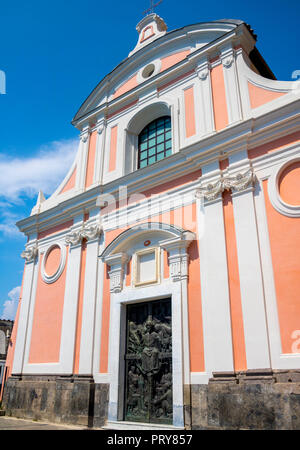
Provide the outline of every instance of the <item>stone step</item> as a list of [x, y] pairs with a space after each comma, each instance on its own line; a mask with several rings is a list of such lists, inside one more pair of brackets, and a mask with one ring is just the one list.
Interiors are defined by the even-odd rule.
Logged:
[[107, 421], [105, 426], [102, 427], [102, 429], [109, 430], [163, 430], [167, 430], [174, 431], [185, 430], [185, 428], [183, 427], [178, 427], [170, 425], [135, 422], [119, 421]]

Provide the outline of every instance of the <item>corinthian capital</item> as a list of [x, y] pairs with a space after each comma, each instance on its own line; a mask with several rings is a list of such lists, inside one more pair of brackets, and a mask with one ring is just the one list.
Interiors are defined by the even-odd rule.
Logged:
[[65, 243], [72, 246], [77, 245], [81, 242], [82, 238], [81, 234], [81, 230], [77, 231], [74, 231], [66, 235], [65, 239]]
[[82, 239], [86, 239], [87, 241], [92, 240], [93, 240], [99, 237], [102, 231], [102, 227], [98, 224], [94, 225], [83, 225], [79, 230], [75, 230], [66, 235], [65, 239], [65, 243], [68, 245], [73, 245], [73, 246], [77, 245], [81, 243]]
[[84, 238], [88, 240], [92, 240], [97, 238], [98, 237], [99, 237], [102, 232], [102, 227], [99, 225], [91, 225], [89, 226], [85, 226], [81, 232], [82, 239], [83, 238]]
[[238, 173], [237, 175], [230, 177], [229, 176], [224, 178], [223, 185], [224, 183], [224, 189], [230, 190], [230, 188], [234, 192], [239, 192], [253, 185], [255, 181], [255, 176], [252, 169], [249, 169], [247, 172], [243, 173]]
[[204, 198], [207, 200], [213, 200], [217, 198], [219, 194], [223, 193], [223, 184], [222, 179], [221, 179], [214, 183], [210, 183], [205, 186], [202, 186], [198, 188], [195, 194], [197, 198]]
[[21, 254], [21, 257], [25, 259], [26, 261], [27, 262], [33, 262], [38, 254], [38, 248], [37, 244], [36, 244], [26, 248]]

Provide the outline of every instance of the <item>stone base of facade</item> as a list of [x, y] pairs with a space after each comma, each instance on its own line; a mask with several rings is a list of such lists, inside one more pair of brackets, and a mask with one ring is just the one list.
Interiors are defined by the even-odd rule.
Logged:
[[3, 405], [6, 411], [6, 415], [20, 418], [24, 418], [34, 420], [43, 420], [55, 423], [73, 424], [99, 428], [103, 426], [107, 418], [109, 384], [95, 384], [93, 378], [89, 376], [78, 376], [74, 375], [66, 376], [59, 376], [51, 375], [47, 376], [27, 375], [18, 376], [14, 375], [7, 379], [4, 391], [3, 400]]
[[[197, 385], [185, 386], [185, 423], [186, 429], [199, 430], [216, 429], [291, 430], [300, 430], [300, 370], [249, 370], [244, 372], [238, 372], [214, 373], [207, 385]], [[4, 392], [3, 403], [7, 415], [34, 420], [43, 420], [55, 423], [73, 424], [98, 428], [102, 427], [107, 422], [109, 384], [96, 384], [91, 376], [41, 376], [33, 375], [19, 376], [13, 375], [7, 381]]]
[[222, 373], [215, 373], [207, 385], [191, 385], [191, 405], [192, 429], [242, 429], [265, 430], [300, 430], [300, 370], [249, 370], [244, 372]]

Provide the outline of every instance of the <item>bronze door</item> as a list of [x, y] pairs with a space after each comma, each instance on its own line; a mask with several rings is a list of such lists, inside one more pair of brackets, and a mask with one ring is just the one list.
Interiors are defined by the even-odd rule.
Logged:
[[172, 387], [172, 335], [171, 312], [171, 299], [160, 300], [142, 303], [127, 306], [127, 321], [125, 365], [125, 387], [124, 420], [130, 421], [172, 424], [173, 410]]

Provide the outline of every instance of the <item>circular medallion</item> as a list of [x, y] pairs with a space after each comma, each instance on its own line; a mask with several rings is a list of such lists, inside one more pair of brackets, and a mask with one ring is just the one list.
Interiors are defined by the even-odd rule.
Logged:
[[55, 282], [61, 275], [63, 271], [65, 266], [66, 256], [66, 247], [59, 243], [56, 243], [49, 246], [45, 253], [42, 261], [41, 274], [42, 278], [45, 282], [49, 284]]
[[287, 165], [280, 173], [278, 179], [278, 184], [279, 194], [281, 198], [286, 204], [294, 206], [300, 206], [300, 162], [299, 160]]

